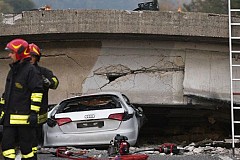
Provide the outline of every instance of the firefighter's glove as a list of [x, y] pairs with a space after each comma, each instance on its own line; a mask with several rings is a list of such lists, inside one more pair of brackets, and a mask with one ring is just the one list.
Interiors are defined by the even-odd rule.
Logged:
[[27, 123], [28, 121], [31, 126], [36, 126], [38, 121], [38, 117], [36, 112], [32, 111], [30, 114], [29, 119], [28, 117]]
[[47, 78], [44, 76], [42, 76], [43, 80], [43, 84], [44, 86], [50, 88], [48, 87], [52, 84], [51, 83], [48, 78]]

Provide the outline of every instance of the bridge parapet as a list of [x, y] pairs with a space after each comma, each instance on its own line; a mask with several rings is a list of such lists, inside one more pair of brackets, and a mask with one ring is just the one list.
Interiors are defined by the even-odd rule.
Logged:
[[49, 11], [26, 11], [21, 14], [15, 15], [2, 15], [0, 18], [0, 36], [23, 35], [41, 34], [62, 33], [100, 33], [123, 34], [142, 34], [172, 36], [194, 36], [201, 37], [224, 38], [228, 38], [228, 16], [226, 15], [211, 14], [205, 13], [183, 12], [167, 12], [145, 11], [136, 11], [114, 10], [53, 10]]

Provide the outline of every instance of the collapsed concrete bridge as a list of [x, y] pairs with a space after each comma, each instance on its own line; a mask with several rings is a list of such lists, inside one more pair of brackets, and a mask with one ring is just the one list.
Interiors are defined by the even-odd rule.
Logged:
[[[216, 118], [218, 118], [225, 122], [229, 121], [228, 111], [230, 111], [228, 102], [230, 98], [230, 84], [228, 42], [228, 16], [215, 14], [201, 13], [169, 12], [134, 11], [106, 10], [52, 10], [50, 11], [28, 11], [15, 15], [6, 15], [2, 14], [0, 18], [0, 70], [1, 75], [0, 82], [4, 84], [10, 61], [7, 57], [7, 53], [3, 51], [7, 42], [13, 38], [20, 37], [37, 44], [42, 48], [43, 54], [41, 64], [53, 70], [60, 81], [60, 87], [55, 91], [50, 91], [49, 99], [51, 104], [57, 103], [61, 100], [68, 97], [85, 93], [110, 90], [120, 91], [129, 96], [132, 102], [145, 108], [153, 108], [146, 111], [154, 117], [154, 121], [161, 121], [158, 117], [160, 113], [164, 119], [166, 116], [178, 115], [183, 118], [189, 108], [204, 108], [200, 113], [197, 109], [197, 114], [189, 112], [192, 118], [204, 117], [204, 121], [210, 125], [215, 124]], [[155, 106], [162, 107], [180, 107], [186, 109], [183, 113], [174, 113], [170, 115], [169, 110], [165, 110], [155, 111]], [[237, 35], [240, 30], [236, 28], [232, 30]], [[2, 93], [5, 85], [0, 85], [0, 90]], [[240, 17], [234, 17], [236, 21], [240, 20]], [[157, 119], [154, 113], [158, 113]], [[218, 113], [214, 112], [219, 109]], [[238, 61], [238, 57], [234, 60]]]

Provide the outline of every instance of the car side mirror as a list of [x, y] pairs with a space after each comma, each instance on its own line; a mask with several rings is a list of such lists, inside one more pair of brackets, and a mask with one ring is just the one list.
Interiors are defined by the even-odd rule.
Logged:
[[138, 109], [142, 114], [143, 110], [142, 107], [138, 107]]

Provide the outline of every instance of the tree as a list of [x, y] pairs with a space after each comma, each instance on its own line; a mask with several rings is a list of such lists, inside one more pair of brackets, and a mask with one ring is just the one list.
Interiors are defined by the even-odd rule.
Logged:
[[[228, 14], [228, 0], [192, 0], [189, 4], [185, 4], [184, 2], [183, 6], [186, 11], [193, 12], [202, 12], [211, 13], [224, 14]], [[231, 7], [234, 8], [240, 8], [240, 1], [238, 0], [231, 0]]]
[[238, 0], [232, 0], [231, 3], [231, 8], [238, 8], [239, 10], [240, 6], [240, 1]]
[[0, 0], [0, 6], [1, 12], [6, 13], [22, 13], [20, 12], [30, 10], [35, 8], [35, 4], [31, 1], [33, 0]]
[[227, 0], [192, 0], [189, 4], [185, 4], [184, 2], [183, 6], [186, 11], [193, 12], [200, 12], [213, 13], [224, 14], [228, 13], [228, 11]]
[[0, 0], [0, 11], [3, 13], [13, 13], [13, 7], [11, 6], [7, 3], [6, 3], [2, 0]]

